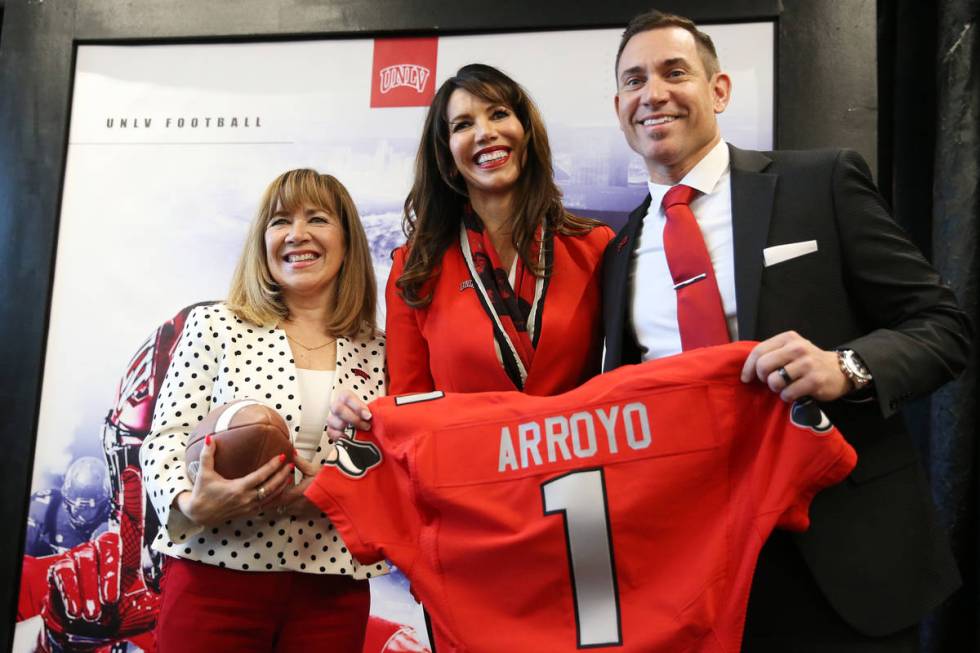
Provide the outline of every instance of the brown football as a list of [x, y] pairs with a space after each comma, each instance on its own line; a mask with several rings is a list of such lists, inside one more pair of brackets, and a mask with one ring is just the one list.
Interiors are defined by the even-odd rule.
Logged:
[[199, 457], [206, 437], [211, 434], [216, 440], [215, 459], [215, 471], [223, 477], [230, 479], [242, 477], [257, 469], [277, 455], [285, 453], [287, 461], [293, 461], [293, 448], [285, 421], [275, 410], [255, 400], [244, 399], [231, 402], [214, 409], [199, 423], [190, 436], [186, 450], [185, 459], [190, 480], [195, 481], [199, 467]]

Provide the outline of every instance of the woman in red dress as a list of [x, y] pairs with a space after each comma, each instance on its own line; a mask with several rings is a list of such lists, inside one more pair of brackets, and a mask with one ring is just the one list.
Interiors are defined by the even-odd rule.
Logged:
[[[542, 119], [527, 92], [505, 74], [490, 66], [474, 64], [463, 67], [440, 87], [429, 108], [415, 164], [415, 180], [405, 204], [403, 227], [409, 241], [394, 252], [394, 261], [387, 285], [387, 358], [390, 394], [438, 390], [458, 392], [517, 390], [538, 395], [552, 395], [572, 389], [600, 371], [602, 345], [600, 279], [602, 253], [614, 233], [600, 222], [570, 215], [561, 204], [561, 193], [554, 180], [550, 147]], [[338, 436], [347, 422], [368, 429], [369, 411], [349, 395], [333, 405], [332, 432]]]

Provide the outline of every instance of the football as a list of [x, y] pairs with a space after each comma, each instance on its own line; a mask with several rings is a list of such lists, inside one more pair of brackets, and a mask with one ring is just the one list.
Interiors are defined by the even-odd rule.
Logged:
[[214, 463], [216, 472], [223, 477], [229, 479], [239, 478], [253, 472], [278, 454], [285, 454], [287, 461], [293, 461], [293, 448], [285, 421], [277, 411], [257, 401], [245, 399], [231, 402], [214, 409], [199, 423], [190, 436], [185, 454], [187, 469], [191, 481], [195, 481], [199, 468], [199, 457], [206, 437], [210, 435], [215, 438], [216, 444]]

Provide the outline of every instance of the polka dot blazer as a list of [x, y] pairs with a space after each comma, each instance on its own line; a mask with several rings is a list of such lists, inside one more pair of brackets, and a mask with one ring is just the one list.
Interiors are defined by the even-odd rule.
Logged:
[[[312, 573], [349, 575], [361, 579], [388, 572], [385, 564], [362, 566], [353, 558], [326, 515], [310, 520], [270, 511], [229, 521], [217, 527], [198, 527], [172, 505], [178, 492], [193, 489], [184, 463], [184, 452], [191, 429], [215, 407], [237, 399], [256, 399], [274, 407], [281, 414], [294, 435], [299, 431], [301, 406], [294, 362], [284, 330], [259, 327], [238, 318], [222, 303], [194, 308], [188, 317], [159, 394], [150, 435], [145, 438], [140, 454], [144, 483], [162, 527], [152, 547], [165, 554], [238, 570], [255, 571], [289, 570]], [[366, 402], [385, 393], [384, 336], [367, 340], [338, 338], [335, 389], [347, 388]], [[324, 434], [317, 452], [320, 465], [332, 445]]]

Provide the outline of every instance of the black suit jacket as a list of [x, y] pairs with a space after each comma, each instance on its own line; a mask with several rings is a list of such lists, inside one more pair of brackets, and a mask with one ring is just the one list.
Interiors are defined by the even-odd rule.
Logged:
[[[845, 620], [867, 635], [881, 635], [912, 625], [959, 586], [960, 579], [944, 532], [938, 523], [915, 447], [897, 411], [907, 400], [930, 393], [964, 368], [969, 345], [969, 324], [951, 292], [890, 217], [862, 158], [854, 152], [837, 150], [768, 152], [744, 151], [730, 146], [732, 210], [737, 316], [740, 340], [761, 340], [792, 329], [824, 349], [853, 348], [874, 374], [875, 397], [861, 403], [843, 399], [823, 407], [859, 454], [857, 467], [845, 483], [820, 493], [811, 507], [811, 529], [795, 539], [825, 596]], [[650, 203], [649, 195], [608, 247], [604, 263], [605, 370], [642, 360], [629, 315], [630, 273], [641, 224]], [[818, 251], [765, 268], [762, 250], [766, 247], [816, 239]]]

